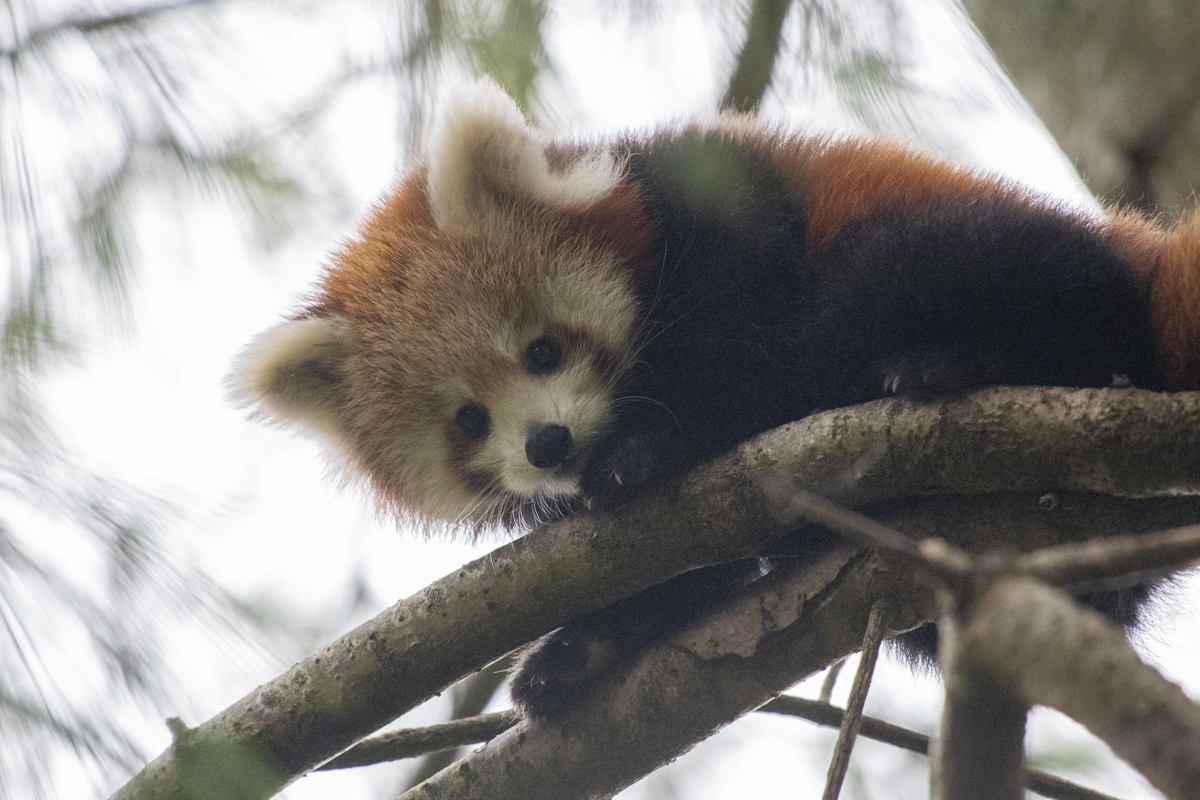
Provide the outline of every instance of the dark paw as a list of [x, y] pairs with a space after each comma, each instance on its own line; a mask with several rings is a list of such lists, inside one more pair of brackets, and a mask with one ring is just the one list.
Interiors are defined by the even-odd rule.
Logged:
[[661, 474], [661, 437], [651, 433], [631, 433], [601, 442], [592, 454], [581, 476], [581, 490], [584, 498], [597, 508], [610, 508], [624, 501], [640, 488], [648, 484]]
[[569, 628], [552, 632], [528, 648], [515, 665], [510, 680], [509, 691], [514, 705], [528, 718], [544, 718], [569, 705], [584, 693], [613, 661], [612, 647], [607, 647], [603, 639], [572, 633]]
[[544, 637], [529, 648], [514, 667], [510, 681], [510, 695], [515, 705], [528, 717], [544, 719], [588, 692], [607, 671], [631, 661], [648, 644], [670, 634], [727, 597], [733, 591], [758, 579], [762, 574], [758, 558], [694, 570], [652, 587], [578, 619]]

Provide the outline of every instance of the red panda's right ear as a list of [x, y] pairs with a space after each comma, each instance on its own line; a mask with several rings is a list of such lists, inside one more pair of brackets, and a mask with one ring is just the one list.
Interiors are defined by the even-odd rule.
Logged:
[[529, 200], [553, 207], [583, 209], [609, 194], [620, 179], [619, 169], [610, 152], [598, 150], [561, 169], [552, 168], [546, 153], [547, 138], [529, 124], [515, 102], [492, 81], [484, 79], [456, 95], [444, 110], [429, 147], [428, 195], [436, 225], [446, 232], [469, 233], [493, 231], [510, 217], [505, 211], [506, 203]]
[[281, 423], [296, 425], [313, 433], [338, 438], [343, 428], [343, 419], [348, 397], [347, 368], [352, 349], [348, 325], [338, 316], [310, 316], [285, 321], [264, 332], [243, 349], [236, 359], [233, 370], [226, 380], [229, 397], [237, 404], [254, 408], [256, 414]]

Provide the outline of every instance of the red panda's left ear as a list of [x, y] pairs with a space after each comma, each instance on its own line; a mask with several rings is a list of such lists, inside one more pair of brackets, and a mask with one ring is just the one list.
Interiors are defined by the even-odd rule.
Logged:
[[353, 350], [347, 324], [338, 316], [310, 316], [285, 321], [261, 334], [240, 353], [226, 382], [229, 398], [239, 405], [252, 407], [257, 415], [335, 440], [343, 434], [348, 397], [347, 367]]
[[562, 169], [551, 169], [546, 152], [546, 140], [542, 133], [528, 125], [517, 104], [492, 81], [483, 79], [461, 93], [446, 107], [429, 149], [428, 196], [435, 220], [440, 229], [450, 232], [472, 233], [492, 230], [506, 218], [505, 205], [517, 201], [531, 200], [554, 207], [584, 208], [609, 194], [619, 179], [619, 171], [610, 152], [597, 151]]

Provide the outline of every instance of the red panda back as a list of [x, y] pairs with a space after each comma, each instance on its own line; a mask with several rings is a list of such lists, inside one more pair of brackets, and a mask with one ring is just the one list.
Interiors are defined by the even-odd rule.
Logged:
[[1162, 237], [1161, 250], [1154, 267], [1151, 294], [1152, 319], [1159, 350], [1172, 389], [1200, 389], [1200, 213], [1193, 212]]

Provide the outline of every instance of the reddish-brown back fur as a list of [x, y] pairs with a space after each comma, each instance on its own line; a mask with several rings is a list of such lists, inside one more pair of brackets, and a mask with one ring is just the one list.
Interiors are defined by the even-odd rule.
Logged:
[[1200, 214], [1193, 212], [1168, 233], [1164, 239], [1154, 272], [1151, 291], [1152, 320], [1160, 354], [1172, 389], [1200, 389]]
[[[999, 179], [978, 175], [886, 142], [866, 140], [831, 141], [801, 138], [784, 141], [778, 158], [801, 192], [800, 199], [808, 214], [807, 231], [811, 243], [816, 246], [831, 239], [849, 222], [881, 210], [899, 207], [920, 210], [940, 201], [969, 202], [975, 198], [1001, 196], [1016, 204], [1038, 203], [1037, 198]], [[1200, 213], [1193, 212], [1170, 231], [1138, 212], [1109, 209], [1103, 224], [1113, 245], [1149, 286], [1152, 322], [1161, 364], [1172, 390], [1200, 389]]]
[[903, 208], [919, 211], [937, 201], [970, 202], [973, 198], [1004, 196], [1016, 203], [1027, 203], [1026, 196], [1004, 181], [956, 168], [949, 164], [881, 140], [838, 140], [798, 138], [785, 141], [782, 153], [782, 163], [801, 193], [802, 207], [806, 209], [809, 241], [816, 246], [828, 241], [849, 222], [888, 208]]

